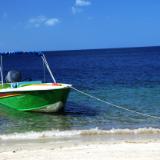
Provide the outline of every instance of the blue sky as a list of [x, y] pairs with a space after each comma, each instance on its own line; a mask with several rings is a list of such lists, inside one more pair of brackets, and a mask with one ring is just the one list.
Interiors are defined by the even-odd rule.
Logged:
[[1, 0], [0, 9], [0, 51], [28, 51], [51, 50], [69, 50], [80, 49], [103, 48], [128, 47], [141, 46], [149, 46], [160, 45], [160, 0], [85, 0]]

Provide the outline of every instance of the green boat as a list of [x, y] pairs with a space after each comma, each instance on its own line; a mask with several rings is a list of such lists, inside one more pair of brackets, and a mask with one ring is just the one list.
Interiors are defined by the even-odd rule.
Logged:
[[49, 113], [54, 112], [58, 112], [63, 111], [71, 86], [70, 84], [57, 83], [50, 68], [45, 56], [43, 53], [33, 53], [35, 54], [40, 57], [41, 57], [43, 62], [49, 73], [53, 81], [53, 82], [48, 83], [44, 83], [41, 81], [22, 81], [18, 80], [21, 78], [17, 78], [15, 72], [12, 76], [12, 72], [11, 71], [9, 75], [7, 75], [9, 80], [5, 83], [4, 84], [3, 71], [3, 56], [17, 54], [24, 54], [23, 52], [20, 52], [16, 53], [1, 53], [0, 58], [0, 71], [1, 75], [0, 94], [0, 106], [7, 107], [18, 110], [19, 111], [26, 111], [41, 112], [45, 112]]

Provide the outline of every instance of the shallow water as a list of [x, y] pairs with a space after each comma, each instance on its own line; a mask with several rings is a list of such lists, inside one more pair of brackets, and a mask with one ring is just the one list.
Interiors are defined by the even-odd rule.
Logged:
[[[140, 48], [138, 49], [126, 49], [104, 50], [71, 51], [65, 52], [53, 52], [47, 53], [47, 58], [50, 64], [54, 74], [58, 82], [73, 84], [75, 87], [93, 95], [108, 101], [143, 113], [146, 113], [160, 117], [160, 48]], [[141, 128], [160, 128], [160, 120], [158, 120], [141, 116], [121, 110], [115, 108], [81, 95], [72, 90], [63, 114], [48, 114], [24, 112], [20, 112], [2, 107], [0, 109], [0, 135], [11, 134], [16, 132], [21, 133], [35, 131], [33, 132], [58, 131], [73, 131], [88, 130], [97, 128], [100, 130], [123, 129], [127, 128], [131, 130]], [[43, 66], [39, 58], [35, 57], [21, 56], [12, 56], [10, 57], [4, 57], [4, 63], [5, 73], [11, 69], [17, 69], [22, 71], [24, 79], [31, 78], [36, 80], [43, 79]], [[48, 73], [45, 79], [50, 80]]]

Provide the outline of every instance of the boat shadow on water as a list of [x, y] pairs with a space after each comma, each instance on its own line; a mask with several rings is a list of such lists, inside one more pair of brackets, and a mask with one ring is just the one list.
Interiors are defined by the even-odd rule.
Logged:
[[100, 112], [96, 109], [90, 106], [84, 105], [85, 104], [81, 105], [73, 102], [69, 102], [63, 113], [60, 113], [64, 115], [77, 116], [97, 116], [99, 113]]

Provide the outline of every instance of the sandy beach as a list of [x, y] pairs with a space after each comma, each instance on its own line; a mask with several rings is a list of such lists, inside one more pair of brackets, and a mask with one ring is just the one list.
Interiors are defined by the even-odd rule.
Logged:
[[59, 143], [49, 142], [27, 143], [12, 143], [5, 145], [1, 145], [0, 150], [0, 160], [51, 160], [55, 159], [66, 160], [100, 160], [107, 160], [105, 159], [114, 160], [129, 160], [127, 159], [134, 160], [159, 160], [160, 158], [160, 142], [152, 141], [154, 142], [131, 142], [127, 141], [129, 142], [122, 142], [118, 143], [114, 142], [113, 143], [101, 142], [82, 142], [78, 143], [74, 142], [63, 142]]

